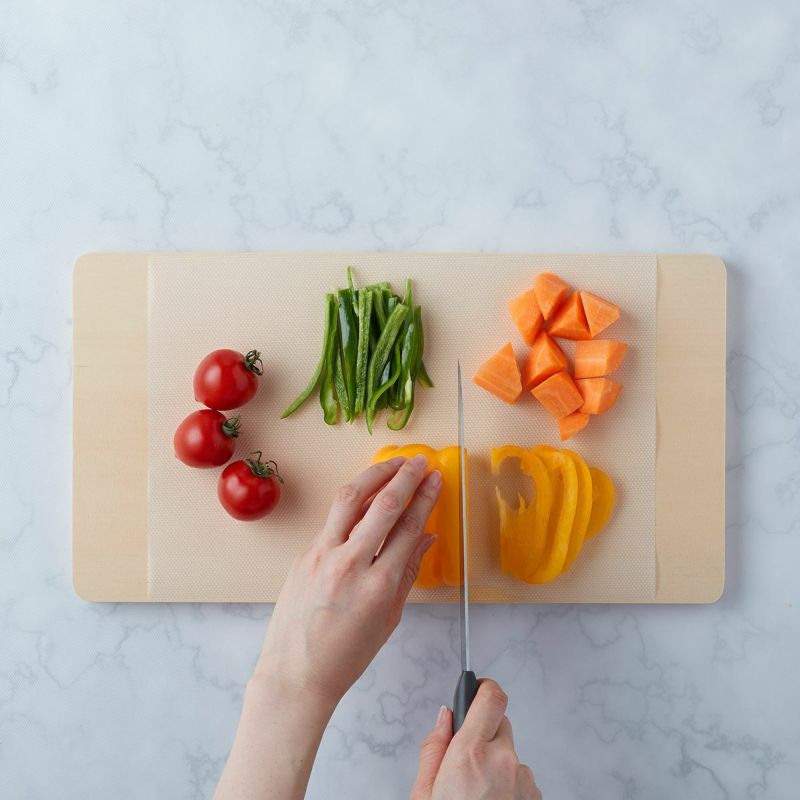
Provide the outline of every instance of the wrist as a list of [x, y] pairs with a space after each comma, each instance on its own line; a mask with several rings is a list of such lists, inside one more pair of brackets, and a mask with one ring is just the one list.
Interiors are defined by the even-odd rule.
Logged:
[[311, 721], [320, 721], [323, 726], [327, 724], [341, 698], [322, 691], [308, 682], [274, 668], [269, 662], [263, 663], [261, 659], [247, 684], [246, 695], [247, 702], [267, 705], [274, 710], [284, 710], [288, 713], [296, 713], [298, 709], [302, 709], [304, 717]]

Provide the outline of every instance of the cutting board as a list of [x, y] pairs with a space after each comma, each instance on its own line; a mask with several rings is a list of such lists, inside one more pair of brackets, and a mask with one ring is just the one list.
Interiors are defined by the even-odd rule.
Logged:
[[[148, 254], [90, 254], [77, 260], [74, 276], [74, 582], [77, 593], [89, 600], [148, 601], [148, 466], [147, 425], [148, 333], [147, 278]], [[657, 318], [656, 590], [655, 603], [711, 602], [721, 594], [724, 578], [725, 268], [718, 258], [700, 255], [658, 255]], [[280, 572], [256, 592], [243, 595], [235, 583], [209, 597], [195, 591], [172, 595], [178, 600], [274, 601], [280, 584]], [[341, 265], [359, 261], [360, 254], [333, 254]], [[427, 263], [448, 259], [454, 256], [428, 254]], [[420, 255], [397, 254], [397, 259], [412, 261]], [[302, 263], [302, 254], [291, 254], [292, 261]], [[653, 602], [652, 595], [636, 599]], [[113, 454], [125, 454], [125, 458], [109, 458]]]

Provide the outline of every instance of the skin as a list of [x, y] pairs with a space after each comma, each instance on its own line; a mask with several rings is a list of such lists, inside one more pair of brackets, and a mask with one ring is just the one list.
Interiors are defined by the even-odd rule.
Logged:
[[[278, 599], [256, 669], [247, 686], [239, 728], [215, 796], [216, 800], [300, 800], [304, 795], [321, 737], [339, 700], [365, 670], [399, 622], [422, 556], [435, 538], [424, 533], [424, 527], [441, 489], [441, 476], [435, 471], [428, 473], [424, 456], [409, 460], [398, 458], [371, 467], [337, 492], [324, 527], [306, 551], [296, 560]], [[452, 714], [444, 707], [421, 750], [419, 773], [411, 795], [414, 800], [476, 800], [490, 797], [499, 800], [535, 800], [540, 797], [529, 769], [519, 764], [514, 748], [511, 727], [505, 715], [507, 699], [496, 682], [484, 681], [459, 733], [452, 737]]]

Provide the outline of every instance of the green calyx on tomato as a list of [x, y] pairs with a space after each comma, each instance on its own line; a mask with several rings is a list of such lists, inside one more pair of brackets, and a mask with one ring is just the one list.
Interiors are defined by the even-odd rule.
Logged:
[[239, 414], [237, 415], [226, 419], [222, 426], [223, 433], [228, 437], [233, 438], [237, 438], [240, 433], [241, 423]]
[[260, 352], [256, 350], [252, 350], [247, 352], [244, 358], [244, 364], [247, 369], [255, 374], [260, 376], [263, 375], [263, 363], [260, 356]]
[[282, 485], [284, 481], [278, 470], [278, 465], [273, 459], [262, 463], [261, 459], [263, 454], [262, 451], [253, 451], [250, 455], [255, 455], [257, 459], [244, 459], [245, 464], [249, 467], [254, 476], [262, 478], [276, 478]]

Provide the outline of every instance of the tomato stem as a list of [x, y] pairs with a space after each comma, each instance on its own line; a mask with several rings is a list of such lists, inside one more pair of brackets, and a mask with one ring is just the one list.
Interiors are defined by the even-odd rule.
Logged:
[[278, 465], [273, 459], [262, 463], [261, 459], [263, 454], [262, 451], [252, 451], [249, 455], [255, 455], [257, 459], [244, 459], [254, 476], [265, 478], [275, 477], [282, 485], [284, 481], [278, 470]]
[[244, 364], [247, 369], [257, 375], [263, 375], [263, 363], [260, 356], [260, 352], [256, 350], [251, 350], [245, 355]]
[[235, 438], [239, 436], [240, 430], [240, 416], [238, 415], [226, 419], [222, 426], [223, 433], [230, 438]]

